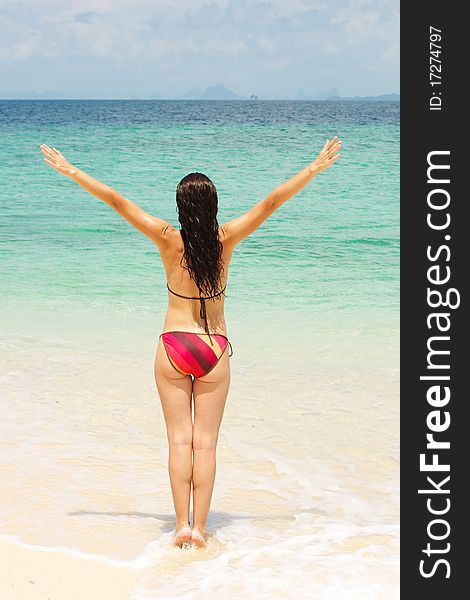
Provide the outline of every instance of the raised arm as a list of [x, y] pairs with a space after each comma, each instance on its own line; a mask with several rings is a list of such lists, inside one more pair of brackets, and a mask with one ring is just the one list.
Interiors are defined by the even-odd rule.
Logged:
[[341, 141], [336, 136], [331, 140], [327, 140], [322, 150], [315, 160], [286, 182], [273, 189], [266, 197], [241, 216], [230, 221], [221, 226], [222, 235], [225, 243], [235, 245], [252, 233], [272, 214], [283, 204], [295, 195], [319, 173], [333, 164], [341, 155], [337, 153], [341, 145]]
[[40, 147], [44, 155], [44, 161], [61, 174], [69, 177], [86, 190], [113, 208], [132, 225], [153, 241], [161, 249], [165, 246], [170, 232], [174, 229], [170, 224], [163, 220], [147, 213], [136, 204], [123, 196], [113, 188], [95, 179], [91, 176], [68, 162], [60, 151], [43, 144]]

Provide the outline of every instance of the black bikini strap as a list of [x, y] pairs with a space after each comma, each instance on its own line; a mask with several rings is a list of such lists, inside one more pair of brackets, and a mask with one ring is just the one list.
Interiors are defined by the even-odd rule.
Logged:
[[201, 300], [212, 299], [222, 295], [226, 288], [226, 286], [219, 292], [216, 294], [211, 296], [205, 297], [190, 297], [182, 295], [179, 294], [175, 292], [169, 287], [168, 282], [167, 283], [167, 288], [170, 292], [176, 296], [186, 299], [197, 300]]
[[221, 291], [216, 294], [212, 296], [206, 297], [190, 297], [181, 295], [173, 291], [169, 286], [167, 281], [167, 288], [169, 292], [181, 298], [193, 300], [198, 300], [201, 302], [200, 309], [200, 318], [204, 320], [205, 330], [209, 336], [210, 341], [212, 346], [213, 344], [212, 339], [209, 330], [207, 320], [207, 313], [206, 309], [205, 300], [212, 299], [217, 297], [224, 293], [226, 288], [226, 284]]

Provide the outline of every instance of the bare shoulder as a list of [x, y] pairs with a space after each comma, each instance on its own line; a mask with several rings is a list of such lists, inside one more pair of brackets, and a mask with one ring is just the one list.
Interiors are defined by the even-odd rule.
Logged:
[[177, 235], [178, 233], [179, 235], [179, 230], [174, 227], [170, 224], [166, 223], [162, 230], [162, 236], [168, 241], [176, 239]]
[[225, 249], [231, 248], [235, 246], [233, 233], [230, 227], [230, 223], [225, 223], [219, 227], [219, 239], [223, 245]]
[[154, 240], [159, 249], [161, 256], [166, 258], [170, 255], [174, 254], [180, 247], [182, 242], [181, 237], [180, 231], [167, 222], [161, 231], [160, 239]]
[[227, 230], [225, 225], [221, 225], [218, 230], [219, 240], [223, 243], [227, 241], [228, 237]]

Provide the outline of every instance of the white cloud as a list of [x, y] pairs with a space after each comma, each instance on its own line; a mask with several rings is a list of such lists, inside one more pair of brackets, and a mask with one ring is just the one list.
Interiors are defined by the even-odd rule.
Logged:
[[313, 10], [323, 10], [327, 7], [327, 3], [310, 0], [261, 0], [261, 3], [267, 4], [272, 11], [274, 16], [282, 16], [287, 17], [298, 16], [300, 13]]
[[332, 42], [327, 42], [323, 47], [324, 53], [331, 56], [334, 55], [338, 55], [340, 51], [339, 45]]
[[37, 31], [27, 31], [25, 33], [26, 39], [15, 43], [9, 48], [4, 49], [0, 49], [0, 59], [7, 60], [9, 59], [15, 61], [24, 61], [35, 55], [40, 45], [41, 34]]
[[269, 54], [271, 55], [275, 53], [276, 49], [276, 47], [272, 40], [265, 38], [261, 38], [257, 41], [257, 45], [263, 53]]
[[380, 32], [380, 21], [378, 13], [367, 11], [363, 12], [354, 14], [346, 21], [346, 31], [354, 37], [373, 35]]
[[[369, 71], [374, 73], [374, 85], [387, 91], [398, 85], [399, 2], [394, 0], [335, 0], [331, 3], [320, 0], [99, 0], [44, 0], [4, 3], [0, 0], [0, 22], [2, 29], [0, 56], [3, 66], [12, 64], [9, 77], [2, 82], [3, 89], [16, 89], [14, 63], [23, 62], [22, 72], [26, 77], [28, 61], [31, 60], [30, 79], [40, 81], [39, 89], [57, 88], [57, 81], [72, 81], [66, 68], [71, 62], [94, 83], [103, 81], [126, 94], [132, 81], [134, 93], [159, 91], [164, 95], [183, 88], [204, 87], [218, 82], [242, 86], [234, 90], [243, 94], [242, 87], [262, 93], [283, 96], [286, 89], [303, 87], [307, 92], [335, 86], [344, 94], [371, 93]], [[350, 81], [358, 89], [344, 89], [342, 81]], [[304, 80], [312, 82], [316, 90], [308, 90]], [[43, 59], [38, 67], [37, 57]]]
[[234, 57], [246, 55], [250, 53], [248, 45], [242, 40], [231, 42], [220, 38], [209, 40], [205, 45], [204, 51], [210, 56], [213, 55], [220, 55], [228, 57]]
[[395, 64], [399, 61], [400, 53], [400, 46], [398, 42], [395, 42], [386, 47], [383, 51], [380, 56], [381, 62], [382, 60], [384, 64], [388, 63]]
[[101, 36], [92, 43], [91, 48], [94, 54], [98, 56], [104, 57], [112, 53], [113, 49], [113, 41], [112, 36], [108, 35], [103, 35], [105, 36]]
[[280, 58], [282, 59], [268, 60], [263, 61], [263, 63], [268, 69], [277, 71], [278, 70], [282, 70], [288, 67], [290, 63], [289, 59], [285, 58]]

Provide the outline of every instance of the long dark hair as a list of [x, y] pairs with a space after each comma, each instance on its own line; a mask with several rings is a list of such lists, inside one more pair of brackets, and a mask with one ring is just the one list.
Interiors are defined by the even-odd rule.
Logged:
[[212, 181], [205, 175], [195, 171], [185, 176], [179, 183], [176, 190], [176, 198], [178, 217], [181, 227], [181, 234], [184, 246], [184, 251], [181, 263], [182, 267], [187, 269], [191, 278], [195, 281], [201, 296], [213, 296], [219, 294], [222, 290], [220, 278], [223, 267], [221, 256], [223, 247], [218, 234], [219, 225], [217, 220], [218, 204], [218, 198], [216, 189]]

